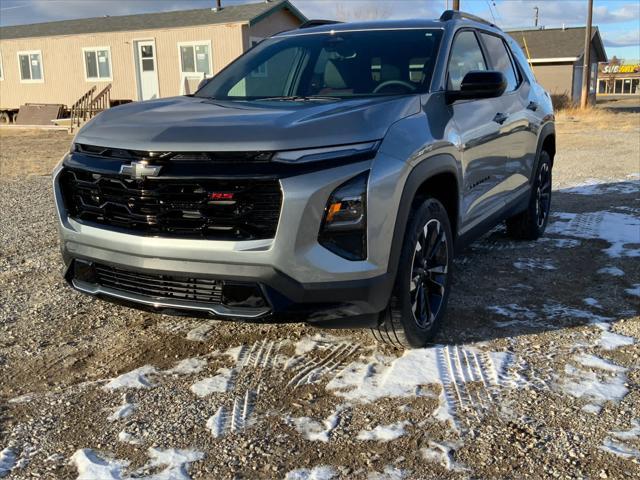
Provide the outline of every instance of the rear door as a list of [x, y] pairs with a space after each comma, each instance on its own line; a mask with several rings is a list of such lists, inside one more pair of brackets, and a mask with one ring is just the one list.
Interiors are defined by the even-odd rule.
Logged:
[[[464, 233], [500, 210], [505, 205], [499, 194], [498, 185], [504, 180], [506, 152], [501, 137], [500, 113], [503, 108], [501, 97], [488, 99], [462, 100], [455, 101], [451, 106], [454, 122], [459, 138], [464, 179], [462, 205], [462, 228], [460, 233]], [[462, 30], [457, 33], [454, 39], [448, 64], [447, 81], [447, 89], [451, 91], [459, 90], [463, 78], [469, 71], [488, 70], [488, 64], [475, 32], [471, 30]]]
[[531, 86], [524, 75], [520, 72], [506, 43], [500, 36], [483, 31], [480, 36], [486, 51], [486, 55], [490, 64], [490, 69], [502, 72], [507, 80], [507, 88], [501, 98], [502, 108], [505, 118], [502, 128], [503, 142], [505, 150], [505, 177], [501, 195], [507, 203], [528, 191], [529, 178], [533, 165], [537, 144], [537, 132], [540, 125], [540, 119], [535, 112], [538, 108], [534, 101], [530, 100]]

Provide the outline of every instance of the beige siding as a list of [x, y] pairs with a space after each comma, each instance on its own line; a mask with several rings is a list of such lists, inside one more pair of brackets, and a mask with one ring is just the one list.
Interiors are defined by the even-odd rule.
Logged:
[[536, 79], [550, 94], [565, 94], [571, 96], [572, 92], [573, 64], [534, 65], [533, 68]]
[[[93, 85], [99, 90], [110, 82], [86, 81], [83, 54], [83, 47], [111, 47], [112, 84], [111, 99], [138, 100], [138, 91], [134, 58], [135, 41], [155, 39], [159, 90], [160, 97], [179, 95], [181, 90], [181, 75], [178, 42], [210, 41], [212, 46], [212, 59], [213, 73], [217, 72], [245, 51], [248, 44], [248, 29], [246, 24], [235, 23], [199, 26], [171, 29], [105, 33], [68, 36], [0, 40], [0, 48], [4, 78], [0, 83], [0, 109], [16, 108], [25, 103], [60, 103], [69, 106]], [[44, 83], [21, 83], [20, 79], [17, 52], [26, 50], [41, 50], [44, 76]], [[261, 36], [267, 36], [300, 23], [288, 11], [278, 11], [252, 27]]]
[[245, 35], [244, 39], [245, 49], [249, 49], [249, 37], [265, 38], [280, 32], [297, 28], [300, 24], [300, 20], [288, 11], [282, 9], [281, 11], [273, 13], [254, 25], [245, 30]]

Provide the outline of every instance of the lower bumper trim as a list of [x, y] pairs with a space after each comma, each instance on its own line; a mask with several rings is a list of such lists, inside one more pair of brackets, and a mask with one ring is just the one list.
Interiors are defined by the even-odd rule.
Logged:
[[268, 315], [272, 311], [268, 308], [229, 308], [223, 305], [214, 305], [176, 300], [156, 299], [149, 297], [121, 291], [111, 288], [85, 282], [72, 278], [71, 283], [74, 288], [85, 293], [96, 296], [105, 296], [114, 298], [122, 301], [140, 304], [159, 309], [171, 309], [202, 312], [216, 316], [241, 319], [254, 320]]

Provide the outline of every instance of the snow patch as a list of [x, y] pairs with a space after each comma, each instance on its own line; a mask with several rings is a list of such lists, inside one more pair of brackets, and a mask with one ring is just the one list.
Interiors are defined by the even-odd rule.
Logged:
[[303, 437], [311, 441], [317, 441], [328, 442], [331, 432], [338, 426], [340, 419], [340, 411], [343, 409], [339, 407], [337, 410], [324, 420], [320, 422], [308, 417], [288, 418], [288, 422], [292, 424]]
[[130, 444], [134, 445], [138, 445], [142, 443], [142, 440], [132, 434], [127, 432], [123, 430], [119, 432], [118, 436], [118, 440], [121, 442]]
[[285, 477], [285, 480], [330, 480], [337, 476], [338, 472], [331, 466], [318, 466], [311, 469], [298, 469], [288, 472]]
[[122, 480], [122, 470], [130, 463], [125, 461], [107, 459], [100, 457], [97, 453], [90, 449], [80, 449], [75, 452], [71, 458], [70, 464], [74, 464], [78, 472], [77, 480]]
[[629, 295], [636, 296], [640, 297], [640, 283], [633, 285], [633, 288], [625, 289], [625, 292], [629, 294]]
[[148, 388], [154, 385], [146, 376], [157, 373], [156, 367], [146, 365], [137, 369], [136, 369], [112, 379], [102, 388], [106, 390], [114, 390], [122, 388]]
[[625, 275], [625, 272], [619, 268], [611, 266], [607, 266], [609, 267], [605, 267], [598, 269], [597, 273], [620, 277]]
[[562, 391], [574, 397], [587, 400], [592, 404], [601, 406], [608, 401], [618, 402], [629, 392], [625, 385], [626, 377], [621, 371], [614, 372], [595, 372], [574, 367], [571, 365], [565, 365], [565, 373], [569, 376], [562, 380], [560, 387]]
[[203, 342], [207, 340], [208, 334], [214, 327], [213, 322], [207, 322], [209, 323], [204, 323], [192, 329], [188, 332], [186, 336], [187, 340]]
[[232, 369], [220, 368], [216, 376], [203, 379], [193, 384], [190, 389], [193, 393], [200, 397], [204, 397], [214, 393], [224, 393], [230, 388], [234, 371]]
[[610, 243], [610, 247], [604, 250], [607, 255], [614, 258], [621, 257], [640, 257], [640, 248], [626, 246], [640, 243], [638, 232], [640, 231], [640, 218], [636, 216], [605, 211], [576, 214], [563, 214], [562, 221], [556, 221], [547, 228], [548, 233], [580, 238], [604, 240]]
[[206, 427], [210, 430], [213, 437], [218, 438], [224, 435], [224, 430], [226, 419], [225, 411], [224, 407], [219, 407], [215, 414], [208, 419], [206, 423]]
[[610, 331], [611, 325], [604, 322], [596, 322], [595, 325], [602, 330], [601, 338], [598, 343], [598, 346], [605, 350], [613, 350], [622, 347], [632, 345], [635, 343], [635, 338], [623, 335]]
[[467, 470], [455, 461], [454, 458], [455, 450], [461, 445], [450, 442], [441, 442], [429, 441], [429, 446], [420, 450], [424, 459], [432, 463], [436, 463], [448, 470], [459, 471]]
[[406, 471], [391, 465], [387, 465], [383, 472], [372, 472], [367, 475], [367, 480], [401, 480], [406, 478], [407, 473]]
[[169, 374], [181, 375], [194, 374], [201, 372], [207, 365], [207, 361], [203, 359], [199, 358], [187, 358], [189, 359], [184, 359], [179, 362], [172, 368], [165, 371], [164, 373]]
[[0, 478], [7, 476], [13, 468], [16, 462], [16, 456], [15, 452], [11, 449], [7, 447], [0, 452]]
[[[568, 188], [562, 189], [562, 193], [566, 193], [591, 196], [592, 195], [601, 195], [614, 193], [623, 194], [630, 194], [640, 192], [640, 186], [637, 182], [629, 181], [606, 181], [599, 179], [588, 179], [578, 184]], [[628, 177], [632, 179], [634, 177]]]
[[548, 271], [553, 270], [558, 270], [551, 259], [540, 259], [522, 258], [518, 258], [516, 262], [512, 263], [514, 267], [520, 270], [526, 270], [530, 271], [539, 270], [544, 270]]
[[411, 423], [407, 421], [402, 421], [387, 425], [379, 425], [371, 430], [361, 430], [357, 436], [357, 439], [367, 441], [380, 441], [385, 442], [397, 439], [405, 434], [405, 427]]
[[600, 448], [601, 450], [606, 451], [620, 457], [625, 458], [631, 458], [640, 459], [640, 450], [628, 446], [621, 442], [608, 438], [607, 437]]
[[603, 308], [601, 304], [600, 304], [598, 300], [590, 297], [583, 299], [583, 302], [587, 305], [596, 308], [601, 309]]
[[203, 459], [205, 455], [203, 452], [185, 449], [165, 449], [149, 448], [148, 453], [150, 460], [145, 467], [166, 467], [160, 472], [148, 478], [148, 480], [190, 480], [188, 473], [189, 464]]
[[327, 389], [347, 399], [365, 402], [370, 402], [385, 397], [419, 396], [421, 392], [421, 386], [440, 382], [438, 371], [437, 355], [436, 348], [406, 350], [401, 357], [397, 358], [375, 355], [370, 363], [353, 362], [327, 384]]
[[543, 312], [545, 316], [552, 319], [561, 318], [575, 318], [589, 321], [590, 323], [611, 321], [613, 318], [599, 315], [588, 311], [570, 307], [561, 304], [556, 303], [552, 304], [543, 304]]
[[622, 367], [602, 358], [589, 354], [582, 354], [576, 357], [577, 362], [586, 367], [590, 367], [613, 372], [623, 372], [627, 370], [626, 368]]
[[129, 397], [126, 393], [122, 397], [123, 404], [115, 408], [111, 415], [108, 416], [108, 421], [112, 422], [129, 416], [133, 413], [134, 409], [134, 405], [129, 401]]

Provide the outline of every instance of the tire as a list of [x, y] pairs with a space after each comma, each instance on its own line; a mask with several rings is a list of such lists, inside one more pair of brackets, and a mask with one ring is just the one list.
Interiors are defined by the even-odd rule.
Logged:
[[542, 236], [548, 223], [551, 204], [552, 184], [552, 163], [548, 152], [543, 150], [540, 154], [539, 164], [534, 179], [528, 204], [527, 209], [523, 212], [510, 218], [506, 222], [507, 230], [507, 234], [513, 238], [524, 240], [536, 240]]
[[[431, 341], [442, 322], [450, 289], [450, 275], [453, 256], [453, 239], [448, 215], [443, 205], [436, 199], [428, 198], [412, 212], [404, 238], [394, 288], [389, 306], [381, 315], [380, 325], [371, 331], [377, 341], [392, 345], [398, 348], [422, 348]], [[428, 252], [426, 260], [423, 252]]]
[[0, 124], [5, 125], [7, 125], [11, 123], [11, 114], [8, 112], [3, 112], [5, 111], [1, 112], [0, 113]]

